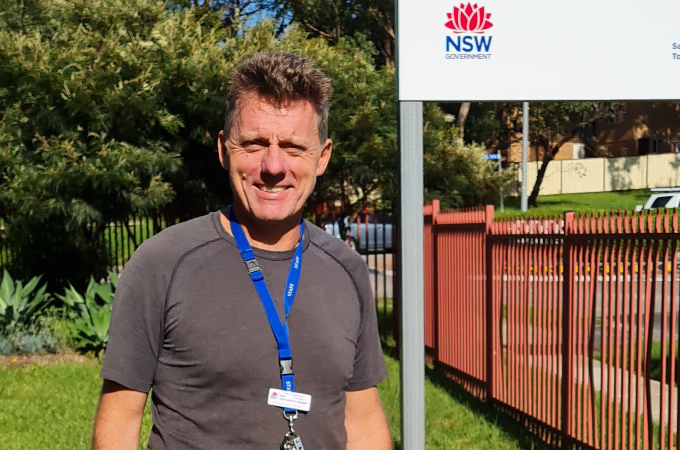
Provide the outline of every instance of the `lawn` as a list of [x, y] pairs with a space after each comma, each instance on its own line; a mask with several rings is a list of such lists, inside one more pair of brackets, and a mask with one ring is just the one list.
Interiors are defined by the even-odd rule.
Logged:
[[[640, 190], [594, 193], [580, 194], [568, 194], [545, 196], [539, 196], [537, 201], [538, 206], [530, 209], [525, 215], [538, 216], [561, 214], [566, 211], [600, 211], [623, 210], [634, 210], [636, 205], [644, 204], [649, 196], [650, 190]], [[521, 211], [519, 198], [506, 198], [505, 203], [505, 212], [501, 215], [500, 208], [496, 207], [496, 217], [511, 217], [524, 215]]]
[[[22, 368], [0, 369], [0, 433], [3, 450], [30, 450], [47, 448], [69, 450], [89, 448], [93, 418], [101, 382], [98, 376], [99, 365], [94, 363], [64, 364], [48, 366], [30, 366]], [[430, 377], [426, 382], [426, 428], [428, 449], [467, 450], [488, 450], [541, 448], [517, 423], [505, 418], [476, 399], [428, 370]], [[396, 360], [385, 357], [391, 376], [379, 386], [381, 396], [397, 449], [401, 448], [399, 442], [400, 401], [399, 396], [399, 366]], [[148, 437], [150, 428], [150, 412], [147, 406], [142, 433], [145, 442]]]
[[[89, 449], [93, 420], [101, 384], [99, 376], [99, 365], [93, 362], [77, 364], [73, 363], [48, 366], [29, 366], [22, 368], [0, 369], [0, 433], [3, 450], [65, 449]], [[147, 440], [150, 430], [150, 410], [147, 404], [147, 411], [142, 429], [142, 434]]]

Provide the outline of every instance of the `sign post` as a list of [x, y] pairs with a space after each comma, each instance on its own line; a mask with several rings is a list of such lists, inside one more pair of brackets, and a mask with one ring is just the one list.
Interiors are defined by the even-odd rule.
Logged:
[[[639, 0], [487, 0], [481, 3], [440, 0], [396, 0], [397, 86], [400, 116], [399, 147], [400, 151], [401, 319], [402, 442], [404, 450], [424, 450], [424, 301], [423, 246], [423, 175], [422, 102], [499, 101], [507, 102], [526, 101], [668, 100], [680, 99], [680, 36], [677, 30], [677, 19], [680, 15], [680, 1], [647, 0], [642, 8]], [[588, 49], [573, 59], [574, 49]], [[643, 28], [639, 24], [654, 24], [653, 28]]]
[[528, 185], [527, 175], [528, 153], [529, 120], [529, 102], [523, 102], [522, 125], [522, 146], [521, 169], [522, 176], [521, 189], [521, 212], [528, 212], [527, 183]]
[[[504, 214], [504, 189], [502, 185], [501, 184], [500, 193], [500, 212]], [[502, 171], [502, 160], [500, 150], [498, 150], [497, 153], [497, 157], [499, 165], [498, 166], [498, 170], [500, 174]]]
[[400, 160], [400, 253], [399, 257], [401, 284], [401, 336], [400, 340], [401, 360], [400, 368], [402, 392], [401, 402], [402, 424], [402, 444], [404, 449], [424, 450], [425, 438], [424, 411], [425, 402], [424, 383], [425, 360], [424, 355], [425, 344], [424, 337], [424, 299], [423, 212], [423, 108], [421, 102], [400, 102], [400, 130], [399, 134]]

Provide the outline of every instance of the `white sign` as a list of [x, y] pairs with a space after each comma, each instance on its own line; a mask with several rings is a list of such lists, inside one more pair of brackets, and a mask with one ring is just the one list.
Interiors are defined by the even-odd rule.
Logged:
[[665, 100], [680, 99], [680, 0], [482, 0], [473, 2], [448, 0], [398, 0], [398, 47], [399, 101], [515, 101], [568, 100]]

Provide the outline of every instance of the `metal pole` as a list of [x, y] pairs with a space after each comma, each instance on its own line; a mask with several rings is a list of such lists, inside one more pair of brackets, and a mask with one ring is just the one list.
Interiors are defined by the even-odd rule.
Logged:
[[401, 285], [400, 293], [401, 325], [400, 347], [401, 355], [400, 371], [401, 379], [401, 423], [402, 449], [407, 450], [425, 450], [425, 397], [424, 390], [425, 376], [424, 308], [423, 189], [423, 102], [400, 102], [399, 146], [400, 154], [400, 253], [399, 257]]
[[521, 211], [525, 213], [528, 209], [527, 186], [527, 175], [528, 153], [529, 120], [529, 102], [523, 102], [523, 112], [522, 119], [523, 117], [522, 135], [522, 163], [521, 161], [522, 171], [521, 196]]
[[[501, 184], [500, 193], [500, 212], [504, 214], [504, 189], [502, 185]], [[498, 170], [499, 174], [502, 173], [502, 159], [500, 151], [497, 151], [497, 156], [499, 167], [498, 165]]]

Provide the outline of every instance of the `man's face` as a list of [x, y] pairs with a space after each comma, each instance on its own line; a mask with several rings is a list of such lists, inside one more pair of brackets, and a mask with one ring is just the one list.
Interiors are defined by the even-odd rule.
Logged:
[[311, 103], [304, 101], [294, 102], [282, 108], [278, 108], [259, 96], [252, 94], [241, 97], [226, 143], [221, 131], [218, 144], [220, 160], [224, 168], [229, 171], [234, 195], [234, 204], [238, 211], [246, 213], [250, 218], [260, 222], [281, 222], [291, 218], [299, 219], [304, 203], [314, 188], [316, 177], [324, 173], [331, 153], [332, 143], [328, 138], [322, 147], [319, 140], [317, 115]]

